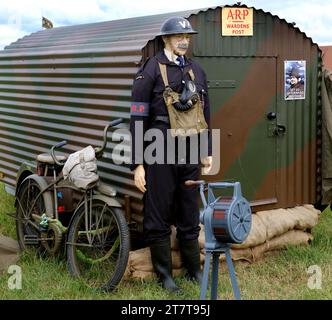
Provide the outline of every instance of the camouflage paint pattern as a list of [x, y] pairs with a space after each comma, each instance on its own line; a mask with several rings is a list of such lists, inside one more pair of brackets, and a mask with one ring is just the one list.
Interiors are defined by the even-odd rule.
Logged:
[[[193, 39], [189, 54], [205, 68], [210, 85], [210, 97], [212, 109], [212, 127], [221, 129], [221, 169], [218, 175], [210, 177], [208, 181], [225, 180], [236, 180], [241, 182], [244, 195], [255, 205], [254, 210], [267, 208], [286, 207], [319, 201], [320, 157], [320, 92], [321, 54], [317, 45], [297, 28], [278, 17], [260, 10], [254, 10], [254, 37], [221, 37], [221, 7], [182, 12], [177, 14], [188, 18], [199, 32]], [[156, 36], [163, 21], [175, 13], [167, 14], [44, 30], [25, 37], [7, 47], [0, 55], [0, 171], [6, 184], [14, 186], [21, 181], [17, 174], [23, 161], [33, 161], [36, 154], [48, 151], [51, 145], [64, 139], [70, 141], [63, 151], [69, 153], [89, 144], [100, 145], [103, 126], [112, 119], [122, 117], [128, 124], [130, 113], [129, 104], [133, 77], [139, 65], [163, 46]], [[131, 198], [132, 220], [142, 221], [142, 194], [134, 187], [132, 174], [128, 167], [116, 165], [107, 157], [98, 164], [103, 181], [117, 187], [122, 205], [126, 194]], [[305, 100], [285, 101], [283, 95], [284, 71], [284, 60], [307, 60], [307, 83]], [[285, 125], [287, 134], [277, 137], [272, 134], [277, 124]], [[276, 120], [267, 120], [268, 112], [276, 112]], [[109, 152], [115, 146], [112, 142], [108, 144]], [[28, 172], [26, 168], [19, 173], [23, 176]]]

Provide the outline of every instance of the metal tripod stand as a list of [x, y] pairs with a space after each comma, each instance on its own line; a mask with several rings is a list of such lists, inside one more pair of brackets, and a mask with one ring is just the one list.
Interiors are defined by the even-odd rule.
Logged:
[[216, 300], [217, 298], [218, 281], [219, 261], [220, 254], [225, 254], [227, 264], [234, 293], [235, 299], [239, 300], [241, 299], [234, 268], [230, 252], [230, 246], [227, 244], [220, 244], [220, 247], [212, 250], [206, 249], [206, 252], [204, 265], [203, 278], [201, 288], [200, 299], [205, 301], [208, 287], [209, 277], [209, 273], [211, 261], [211, 257], [213, 258], [212, 263], [211, 291], [211, 295], [210, 300]]

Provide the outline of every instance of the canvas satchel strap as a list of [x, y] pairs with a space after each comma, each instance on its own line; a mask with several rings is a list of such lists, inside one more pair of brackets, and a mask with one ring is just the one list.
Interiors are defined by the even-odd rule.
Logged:
[[166, 88], [167, 86], [168, 88], [169, 84], [167, 75], [167, 71], [166, 66], [165, 64], [160, 64], [162, 63], [158, 62], [161, 73], [162, 78]]
[[[167, 74], [167, 72], [166, 65], [159, 62], [158, 62], [162, 78], [166, 88], [167, 86], [168, 88], [169, 84]], [[195, 76], [192, 69], [191, 68], [188, 72], [190, 77], [192, 81], [195, 81]]]
[[190, 77], [193, 82], [194, 82], [195, 78], [195, 76], [192, 69], [191, 68], [188, 72]]

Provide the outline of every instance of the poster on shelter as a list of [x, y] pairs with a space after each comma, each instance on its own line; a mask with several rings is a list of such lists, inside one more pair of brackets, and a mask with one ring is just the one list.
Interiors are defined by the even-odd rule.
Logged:
[[285, 85], [285, 100], [292, 100], [305, 99], [306, 77], [306, 61], [297, 61], [292, 60], [292, 61], [284, 61], [285, 82], [284, 87]]
[[222, 36], [253, 36], [253, 8], [244, 8], [222, 7]]

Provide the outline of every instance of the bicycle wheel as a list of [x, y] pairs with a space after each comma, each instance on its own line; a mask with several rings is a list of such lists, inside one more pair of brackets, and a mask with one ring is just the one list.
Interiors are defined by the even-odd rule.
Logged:
[[130, 243], [129, 238], [129, 233], [126, 221], [120, 209], [108, 206], [104, 201], [93, 199], [90, 213], [86, 214], [84, 204], [76, 213], [68, 233], [67, 252], [68, 267], [71, 274], [76, 277], [80, 277], [87, 285], [91, 287], [108, 291], [113, 290], [121, 280], [126, 268], [128, 260]]
[[[37, 182], [32, 179], [28, 179], [23, 183], [17, 196], [16, 215], [16, 227], [17, 237], [21, 250], [24, 250], [28, 242], [33, 243], [32, 238], [39, 238], [40, 233], [39, 232], [38, 223], [33, 219], [32, 215], [35, 214], [39, 216], [46, 212], [43, 196], [36, 197], [40, 194], [41, 188]], [[40, 247], [40, 242], [35, 241], [34, 247]]]

